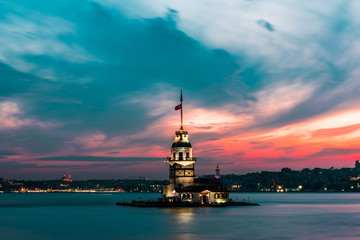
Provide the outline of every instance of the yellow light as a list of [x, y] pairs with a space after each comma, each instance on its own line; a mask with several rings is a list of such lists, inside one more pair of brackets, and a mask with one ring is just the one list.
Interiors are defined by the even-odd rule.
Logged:
[[302, 189], [302, 185], [299, 185], [298, 188], [301, 189]]

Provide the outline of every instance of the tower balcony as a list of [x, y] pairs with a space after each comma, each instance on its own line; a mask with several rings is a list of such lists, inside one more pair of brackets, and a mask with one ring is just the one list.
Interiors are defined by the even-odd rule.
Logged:
[[174, 159], [170, 157], [167, 157], [167, 161], [171, 166], [176, 163], [177, 164], [179, 164], [185, 166], [190, 164], [194, 164], [196, 162], [196, 158], [192, 157], [194, 158], [183, 158], [182, 160], [178, 159]]
[[180, 130], [175, 132], [176, 135], [180, 135], [185, 134], [183, 135], [188, 135], [188, 131]]

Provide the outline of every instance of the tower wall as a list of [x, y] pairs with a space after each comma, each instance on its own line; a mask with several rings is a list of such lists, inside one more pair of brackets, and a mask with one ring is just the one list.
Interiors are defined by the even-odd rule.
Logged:
[[170, 183], [174, 184], [175, 188], [177, 186], [186, 186], [191, 185], [194, 181], [194, 164], [185, 165], [185, 166], [179, 164], [175, 164], [171, 166], [170, 167], [170, 172], [169, 170], [170, 176], [169, 175]]
[[172, 147], [171, 150], [171, 158], [174, 160], [186, 160], [188, 158], [192, 158], [192, 148], [180, 147]]
[[172, 145], [171, 150], [171, 156], [166, 160], [170, 164], [169, 169], [169, 177], [170, 183], [164, 190], [164, 196], [172, 196], [176, 195], [175, 191], [174, 191], [176, 187], [184, 187], [192, 185], [194, 182], [194, 170], [195, 164], [194, 164], [196, 160], [193, 156], [193, 150], [190, 142], [188, 138], [188, 132], [181, 129], [175, 132], [175, 139]]

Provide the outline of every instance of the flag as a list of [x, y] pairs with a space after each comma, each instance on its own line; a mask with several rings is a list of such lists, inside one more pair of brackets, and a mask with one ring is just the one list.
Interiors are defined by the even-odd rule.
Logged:
[[180, 105], [175, 106], [175, 111], [178, 110], [182, 109], [182, 104], [178, 104]]

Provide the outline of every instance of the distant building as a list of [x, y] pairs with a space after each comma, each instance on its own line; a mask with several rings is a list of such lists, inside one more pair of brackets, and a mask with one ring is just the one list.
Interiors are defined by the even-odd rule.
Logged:
[[72, 182], [70, 172], [67, 178], [65, 172], [64, 175], [60, 180], [64, 182]]
[[218, 168], [218, 165], [217, 165], [215, 173], [215, 178], [217, 179], [221, 178], [219, 166]]
[[360, 170], [360, 164], [359, 160], [356, 160], [355, 165], [355, 170]]
[[181, 93], [180, 105], [176, 106], [175, 110], [181, 110], [181, 123], [180, 130], [175, 132], [175, 139], [171, 148], [171, 157], [167, 157], [167, 162], [170, 166], [169, 171], [169, 177], [170, 183], [164, 186], [163, 195], [170, 198], [179, 197], [183, 201], [206, 204], [223, 203], [228, 201], [228, 190], [224, 189], [219, 179], [196, 179], [194, 173], [196, 160], [193, 156], [192, 147], [188, 137], [188, 132], [183, 130], [183, 110], [182, 106], [183, 98]]

